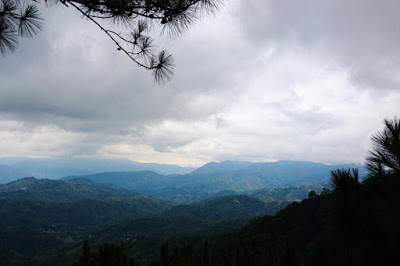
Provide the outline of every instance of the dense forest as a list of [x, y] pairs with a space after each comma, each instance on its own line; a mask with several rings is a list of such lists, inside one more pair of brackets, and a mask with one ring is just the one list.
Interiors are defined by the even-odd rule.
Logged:
[[[398, 194], [400, 183], [400, 120], [385, 120], [386, 128], [381, 132], [373, 136], [374, 148], [369, 154], [366, 165], [370, 175], [360, 182], [358, 169], [339, 169], [331, 172], [331, 190], [325, 189], [319, 196], [313, 191], [309, 193], [308, 198], [299, 203], [294, 202], [273, 216], [269, 215], [254, 219], [244, 226], [229, 233], [224, 234], [213, 240], [205, 239], [201, 244], [172, 245], [167, 240], [161, 247], [158, 256], [149, 261], [136, 261], [140, 265], [282, 265], [399, 265], [398, 248], [400, 217], [398, 210], [400, 201]], [[106, 243], [98, 246], [97, 250], [90, 251], [89, 242], [84, 242], [82, 254], [76, 265], [107, 265], [102, 262], [111, 262], [115, 265], [135, 265], [135, 257], [129, 256], [123, 244]]]
[[[162, 195], [147, 195], [112, 185], [101, 184], [85, 178], [55, 180], [26, 178], [0, 186], [0, 261], [2, 265], [250, 265], [398, 265], [400, 261], [397, 255], [400, 223], [398, 208], [400, 201], [398, 194], [400, 183], [400, 120], [385, 120], [385, 129], [372, 137], [374, 145], [366, 160], [367, 176], [361, 175], [357, 168], [331, 170], [330, 184], [301, 185], [281, 188], [266, 188], [245, 193], [239, 191], [227, 190], [206, 194], [181, 196], [177, 202]], [[181, 204], [186, 200], [189, 204]]]

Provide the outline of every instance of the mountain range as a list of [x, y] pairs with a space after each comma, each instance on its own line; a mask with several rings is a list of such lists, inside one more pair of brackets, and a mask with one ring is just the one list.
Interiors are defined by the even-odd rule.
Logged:
[[[199, 243], [205, 238], [212, 239], [225, 232], [242, 227], [251, 219], [265, 215], [273, 215], [288, 206], [322, 192], [330, 178], [330, 171], [339, 168], [357, 167], [353, 165], [328, 165], [315, 163], [286, 161], [262, 163], [225, 161], [218, 163], [212, 162], [185, 174], [162, 174], [151, 171], [130, 171], [108, 172], [64, 177], [60, 179], [52, 179], [28, 177], [0, 185], [0, 262], [4, 262], [8, 265], [55, 265], [76, 260], [81, 240], [89, 238], [92, 243], [102, 243], [106, 241], [123, 241], [138, 259], [146, 259], [159, 250], [163, 239], [168, 239], [174, 246], [189, 243]], [[360, 171], [361, 176], [366, 173], [362, 167]], [[35, 243], [34, 247], [24, 243]]]
[[173, 174], [184, 174], [192, 172], [196, 168], [188, 167], [182, 167], [177, 165], [148, 163], [141, 163], [129, 160], [117, 159], [104, 159], [72, 158], [68, 159], [56, 158], [0, 158], [0, 184], [4, 184], [18, 179], [30, 176], [34, 176], [38, 178], [58, 179], [65, 176], [76, 175], [85, 175], [103, 172], [118, 171], [152, 171], [157, 173], [166, 175]]
[[[45, 178], [50, 179], [74, 180], [79, 179], [91, 180], [93, 184], [104, 184], [111, 185], [115, 188], [123, 188], [134, 192], [161, 196], [177, 200], [182, 199], [186, 200], [190, 197], [197, 198], [212, 193], [217, 193], [224, 190], [230, 190], [238, 192], [249, 192], [265, 188], [281, 188], [291, 186], [329, 183], [332, 170], [357, 167], [361, 170], [359, 175], [363, 176], [366, 172], [364, 167], [352, 164], [334, 165], [302, 161], [254, 162], [234, 161], [210, 162], [196, 169], [174, 165], [140, 163], [127, 160], [83, 159], [46, 159], [16, 158], [1, 158], [0, 163], [0, 183], [7, 183], [28, 176], [34, 176], [39, 179]], [[17, 194], [21, 192], [11, 192]]]
[[[72, 176], [64, 177], [63, 179], [85, 178], [98, 183], [114, 185], [142, 193], [154, 194], [171, 197], [189, 193], [215, 193], [225, 190], [231, 190], [239, 192], [246, 192], [253, 191], [264, 188], [278, 188], [301, 185], [308, 185], [322, 183], [328, 183], [330, 179], [332, 170], [358, 167], [352, 164], [344, 165], [328, 165], [320, 163], [293, 161], [265, 162], [259, 163], [245, 162], [226, 161], [219, 163], [211, 162], [187, 174], [181, 175], [162, 175], [151, 171], [129, 172], [111, 172], [99, 173], [91, 175]], [[365, 170], [363, 166], [359, 167], [361, 176], [365, 175]]]

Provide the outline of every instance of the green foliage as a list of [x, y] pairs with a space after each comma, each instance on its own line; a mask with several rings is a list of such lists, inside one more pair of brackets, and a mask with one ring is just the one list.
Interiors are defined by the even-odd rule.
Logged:
[[384, 130], [372, 136], [372, 140], [374, 145], [373, 151], [369, 152], [369, 156], [367, 158], [367, 167], [369, 171], [372, 176], [378, 176], [382, 177], [388, 173], [400, 173], [400, 119], [395, 118], [392, 120], [384, 119], [385, 126]]

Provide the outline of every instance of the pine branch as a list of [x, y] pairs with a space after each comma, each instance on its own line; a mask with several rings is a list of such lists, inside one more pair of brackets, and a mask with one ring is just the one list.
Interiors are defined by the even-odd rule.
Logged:
[[[93, 23], [113, 41], [119, 51], [121, 51], [139, 66], [152, 72], [156, 82], [163, 82], [171, 78], [175, 67], [173, 57], [162, 49], [157, 55], [152, 51], [155, 47], [152, 39], [144, 34], [148, 29], [147, 22], [152, 21], [158, 21], [163, 27], [162, 32], [168, 30], [170, 34], [178, 34], [187, 28], [203, 13], [214, 13], [223, 0], [42, 0], [48, 5], [60, 3], [68, 7], [72, 6], [86, 18]], [[0, 53], [4, 54], [17, 48], [19, 37], [31, 37], [39, 32], [42, 26], [42, 22], [35, 3], [39, 3], [40, 0], [33, 0], [34, 4], [25, 5], [25, 0], [0, 0]], [[104, 27], [100, 21], [111, 21], [115, 24], [121, 24], [131, 27], [136, 22], [136, 28], [127, 35]], [[128, 50], [127, 46], [132, 46]]]

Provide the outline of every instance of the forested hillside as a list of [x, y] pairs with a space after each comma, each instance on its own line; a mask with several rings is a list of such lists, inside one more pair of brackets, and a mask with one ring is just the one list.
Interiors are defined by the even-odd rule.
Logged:
[[[84, 253], [77, 262], [79, 266], [98, 261], [103, 256], [120, 260], [137, 260], [138, 265], [399, 265], [400, 261], [397, 253], [398, 247], [400, 216], [398, 209], [400, 202], [399, 194], [400, 182], [400, 120], [385, 120], [385, 130], [373, 136], [374, 148], [368, 155], [366, 164], [369, 176], [361, 181], [358, 169], [338, 169], [331, 172], [330, 190], [324, 189], [320, 195], [312, 191], [308, 194], [308, 198], [300, 202], [294, 202], [273, 216], [268, 215], [254, 219], [238, 230], [232, 231], [215, 238], [206, 237], [184, 244], [166, 240], [160, 248], [159, 254], [150, 259], [144, 259], [139, 256], [118, 254], [110, 250], [117, 250], [113, 244], [100, 245], [98, 250]], [[125, 250], [126, 246], [121, 245], [118, 250]], [[105, 247], [109, 252], [103, 252]], [[85, 242], [86, 248], [90, 244]], [[130, 251], [131, 246], [127, 245]]]
[[114, 186], [105, 186], [86, 179], [62, 180], [37, 179], [33, 177], [28, 177], [19, 180], [8, 183], [9, 184], [0, 185], [0, 198], [8, 198], [19, 197], [42, 200], [67, 201], [86, 199], [113, 200], [125, 200], [140, 197], [141, 195], [132, 191]]
[[180, 245], [187, 243], [201, 243], [206, 237], [213, 239], [222, 233], [243, 226], [249, 219], [267, 214], [273, 215], [291, 202], [285, 195], [295, 194], [302, 190], [303, 199], [310, 187], [301, 186], [290, 188], [274, 189], [270, 191], [259, 191], [254, 194], [241, 195], [234, 191], [221, 191], [217, 193], [203, 194], [198, 197], [188, 197], [195, 203], [183, 205], [177, 205], [181, 201], [174, 201], [174, 196], [169, 200], [147, 196], [114, 186], [96, 183], [87, 179], [49, 180], [29, 177], [0, 186], [0, 214], [2, 218], [0, 222], [0, 231], [1, 261], [25, 265], [40, 263], [51, 265], [57, 264], [68, 265], [77, 258], [82, 240], [88, 238], [95, 245], [108, 241], [124, 241], [129, 247], [129, 251], [137, 254], [137, 258], [147, 261], [157, 253], [165, 239]]
[[159, 258], [154, 259], [152, 265], [398, 265], [400, 261], [397, 254], [397, 242], [400, 235], [397, 229], [400, 224], [400, 216], [397, 210], [400, 202], [398, 195], [400, 183], [400, 174], [386, 174], [384, 178], [374, 176], [361, 183], [356, 182], [355, 177], [343, 171], [338, 185], [333, 187], [333, 191], [326, 191], [320, 195], [313, 194], [307, 199], [299, 203], [293, 203], [280, 212], [275, 216], [266, 216], [253, 220], [239, 230], [226, 234], [215, 241], [209, 241], [197, 246], [186, 245], [169, 247], [162, 252]]
[[[5, 264], [26, 265], [129, 265], [332, 265], [387, 265], [389, 261], [398, 264], [397, 243], [399, 237], [400, 215], [398, 211], [400, 179], [400, 121], [386, 121], [386, 129], [373, 136], [374, 148], [368, 155], [366, 165], [367, 177], [356, 168], [331, 170], [329, 184], [300, 185], [280, 188], [270, 187], [245, 194], [232, 190], [196, 194], [187, 187], [183, 191], [189, 194], [174, 198], [155, 194], [145, 195], [107, 183], [114, 174], [110, 173], [94, 175], [102, 184], [83, 178], [59, 180], [38, 179], [29, 177], [0, 186], [0, 261]], [[150, 188], [148, 182], [158, 180], [160, 185], [170, 177], [148, 172], [123, 172], [120, 185], [131, 181], [132, 186]], [[238, 168], [232, 167], [231, 174], [257, 164], [241, 163]], [[210, 164], [214, 176], [218, 164]], [[174, 175], [175, 180], [189, 177], [182, 175]], [[184, 198], [187, 204], [181, 204]], [[202, 168], [201, 175], [206, 174]]]

